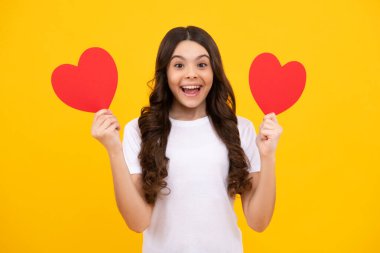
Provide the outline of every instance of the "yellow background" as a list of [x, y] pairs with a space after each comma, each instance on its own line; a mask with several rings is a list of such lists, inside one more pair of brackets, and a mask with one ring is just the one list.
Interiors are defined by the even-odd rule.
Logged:
[[380, 55], [380, 3], [376, 0], [305, 1], [301, 0], [279, 1], [150, 1], [1, 1], [0, 3], [0, 90], [1, 112], [0, 209], [0, 252], [141, 252], [142, 234], [136, 234], [127, 228], [116, 206], [108, 157], [104, 148], [89, 134], [94, 114], [74, 110], [61, 102], [53, 91], [50, 81], [52, 71], [59, 65], [65, 63], [77, 64], [80, 55], [87, 48], [97, 46], [104, 48], [113, 56], [119, 71], [119, 85], [111, 107], [122, 126], [138, 115], [141, 107], [147, 104], [149, 91], [146, 82], [153, 77], [155, 59], [159, 43], [167, 31], [176, 26], [196, 25], [202, 27], [211, 34], [219, 46], [227, 75], [233, 86], [237, 98], [239, 114], [252, 120], [257, 130], [263, 115], [249, 92], [248, 71], [253, 58], [264, 51], [274, 53], [283, 64], [292, 60], [303, 62], [307, 72], [306, 88], [298, 103], [277, 117], [284, 130], [279, 143], [277, 157], [277, 202], [272, 222], [264, 233], [256, 233], [245, 224], [239, 198], [235, 206], [243, 236], [245, 252], [380, 252], [379, 161]]

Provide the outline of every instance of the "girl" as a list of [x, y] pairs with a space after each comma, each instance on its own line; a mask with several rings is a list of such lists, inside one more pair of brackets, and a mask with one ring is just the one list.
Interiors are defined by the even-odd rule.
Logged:
[[244, 213], [248, 224], [254, 231], [261, 232], [268, 226], [273, 213], [275, 202], [275, 151], [282, 129], [273, 113], [265, 115], [257, 137], [253, 124], [248, 120], [235, 114], [235, 99], [233, 91], [223, 69], [220, 53], [214, 41], [206, 31], [193, 26], [174, 28], [167, 33], [160, 44], [157, 57], [153, 91], [150, 96], [150, 106], [141, 109], [141, 116], [126, 124], [122, 143], [119, 135], [120, 125], [110, 110], [102, 109], [96, 113], [92, 127], [92, 135], [104, 145], [110, 158], [116, 199], [118, 208], [129, 228], [137, 232], [143, 232], [143, 253], [161, 253], [182, 252], [201, 253], [242, 252], [242, 241], [233, 207], [236, 194], [240, 194]]

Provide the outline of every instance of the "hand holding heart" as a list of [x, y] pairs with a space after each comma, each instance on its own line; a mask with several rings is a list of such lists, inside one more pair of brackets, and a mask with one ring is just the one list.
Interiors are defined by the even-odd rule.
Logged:
[[100, 109], [95, 115], [91, 130], [91, 135], [104, 145], [108, 152], [113, 152], [122, 149], [122, 145], [119, 134], [120, 126], [118, 121], [111, 111], [106, 109]]
[[281, 126], [278, 123], [275, 113], [270, 113], [266, 115], [265, 114], [263, 121], [260, 126], [258, 135], [257, 135], [256, 139], [256, 143], [258, 147], [259, 151], [261, 157], [274, 157], [278, 142], [281, 134], [283, 130]]
[[[104, 49], [98, 48], [89, 48], [81, 56], [77, 67], [69, 64], [64, 64], [56, 68], [53, 73], [51, 79], [54, 90], [59, 98], [65, 103], [70, 106], [77, 109], [90, 112], [96, 112], [92, 128], [92, 136], [98, 140], [105, 146], [108, 151], [113, 151], [122, 148], [119, 134], [120, 126], [116, 118], [109, 110], [100, 108], [108, 108], [111, 103], [116, 90], [118, 77], [116, 65], [112, 58]], [[305, 86], [306, 77], [306, 73], [305, 69], [301, 63], [293, 61], [286, 64], [282, 67], [277, 58], [273, 55], [269, 53], [263, 53], [256, 57], [252, 63], [249, 73], [249, 81], [252, 94], [254, 98], [265, 115], [256, 139], [256, 141], [261, 157], [274, 156], [279, 138], [282, 132], [282, 127], [277, 123], [276, 115], [290, 108], [300, 97]]]

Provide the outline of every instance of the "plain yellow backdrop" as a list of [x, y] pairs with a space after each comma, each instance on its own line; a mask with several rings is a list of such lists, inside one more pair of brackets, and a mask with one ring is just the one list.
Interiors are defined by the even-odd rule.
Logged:
[[142, 235], [128, 230], [116, 207], [109, 161], [105, 149], [89, 134], [94, 114], [75, 110], [61, 102], [53, 91], [50, 79], [52, 71], [59, 65], [65, 63], [77, 64], [80, 54], [87, 48], [96, 46], [104, 48], [113, 56], [119, 71], [118, 89], [110, 109], [114, 112], [122, 126], [139, 114], [141, 107], [147, 104], [149, 91], [146, 84], [153, 76], [155, 59], [159, 43], [167, 31], [176, 26], [196, 25], [205, 29], [213, 36], [220, 49], [226, 73], [233, 86], [237, 98], [238, 114], [251, 119], [257, 130], [263, 115], [249, 92], [248, 71], [253, 58], [264, 51], [274, 53], [283, 64], [296, 59], [304, 64], [307, 74], [306, 89], [297, 104], [277, 117], [284, 130], [277, 150], [277, 199], [274, 216], [269, 227], [262, 233], [253, 232], [246, 224], [239, 199], [234, 203], [242, 233], [245, 252], [267, 253], [274, 252], [380, 252], [379, 155], [380, 61], [380, 2], [376, 0], [305, 1], [301, 0], [279, 1], [55, 1], [1, 1], [0, 3], [0, 99], [1, 103], [0, 190], [0, 252], [141, 252]]

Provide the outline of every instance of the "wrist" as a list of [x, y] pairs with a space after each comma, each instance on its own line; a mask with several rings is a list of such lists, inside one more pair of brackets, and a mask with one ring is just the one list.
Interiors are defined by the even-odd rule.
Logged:
[[275, 159], [275, 154], [260, 154], [260, 160], [262, 161], [275, 162], [276, 158]]
[[261, 161], [261, 171], [264, 172], [264, 171], [269, 172], [271, 173], [275, 171], [276, 164], [275, 157], [274, 155], [270, 156], [262, 156], [260, 157]]
[[117, 147], [113, 147], [107, 148], [107, 151], [110, 157], [113, 157], [123, 154], [123, 150], [122, 146], [115, 146]]

